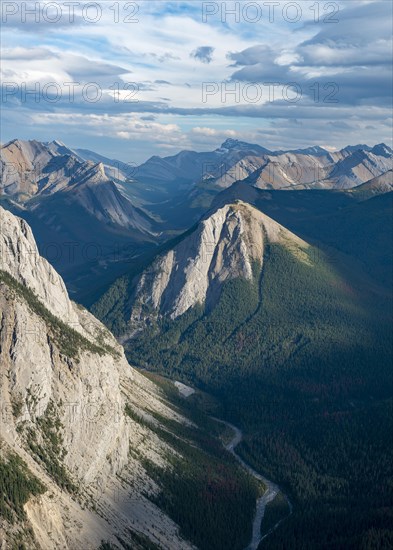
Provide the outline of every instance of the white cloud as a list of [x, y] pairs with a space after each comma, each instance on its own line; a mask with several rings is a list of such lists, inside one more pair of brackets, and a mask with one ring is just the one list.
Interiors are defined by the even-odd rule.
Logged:
[[202, 136], [207, 136], [212, 137], [210, 136], [219, 137], [234, 137], [237, 135], [236, 131], [228, 129], [229, 130], [222, 130], [206, 127], [195, 127], [191, 129], [191, 134]]

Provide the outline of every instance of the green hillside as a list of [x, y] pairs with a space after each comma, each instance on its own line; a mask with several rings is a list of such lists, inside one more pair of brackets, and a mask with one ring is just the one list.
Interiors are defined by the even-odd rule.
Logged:
[[[391, 295], [360, 269], [358, 261], [336, 250], [334, 260], [315, 247], [309, 247], [307, 259], [282, 244], [270, 244], [266, 249], [262, 273], [255, 266], [253, 281], [237, 279], [227, 282], [216, 305], [208, 312], [202, 306], [189, 311], [174, 321], [161, 319], [129, 344], [126, 351], [131, 363], [190, 383], [215, 395], [222, 403], [226, 418], [241, 426], [246, 436], [239, 450], [247, 461], [285, 489], [294, 504], [294, 514], [263, 543], [263, 548], [294, 548], [298, 549], [331, 548], [389, 548], [392, 534], [390, 506], [393, 496], [392, 442], [388, 434], [392, 434], [391, 339]], [[127, 298], [122, 297], [118, 326], [124, 327], [127, 311]], [[132, 293], [132, 284], [128, 281], [128, 300]], [[111, 290], [121, 294], [120, 285]]]

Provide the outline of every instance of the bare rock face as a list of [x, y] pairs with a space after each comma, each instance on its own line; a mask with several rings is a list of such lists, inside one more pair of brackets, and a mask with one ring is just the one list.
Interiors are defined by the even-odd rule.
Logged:
[[0, 269], [7, 272], [20, 283], [31, 289], [50, 311], [67, 323], [78, 324], [78, 316], [68, 297], [67, 291], [64, 282], [51, 265], [40, 255], [30, 227], [24, 220], [15, 216], [0, 207]]
[[142, 323], [151, 315], [162, 315], [175, 319], [197, 305], [208, 305], [216, 300], [225, 281], [237, 278], [252, 280], [261, 269], [263, 262], [266, 242], [282, 242], [294, 250], [298, 247], [306, 249], [309, 245], [262, 213], [248, 204], [239, 201], [235, 204], [225, 205], [203, 220], [193, 232], [171, 250], [157, 259], [141, 276], [137, 284], [131, 314], [131, 325]]
[[[166, 404], [157, 387], [130, 367], [125, 358], [123, 350], [106, 328], [89, 313], [70, 301], [62, 279], [38, 253], [30, 228], [25, 222], [0, 208], [1, 230], [0, 317], [0, 346], [2, 418], [0, 440], [2, 454], [15, 453], [24, 460], [30, 472], [44, 484], [46, 492], [29, 500], [25, 506], [26, 519], [23, 528], [33, 531], [28, 547], [44, 549], [97, 549], [103, 540], [117, 541], [116, 535], [140, 548], [132, 538], [132, 533], [143, 534], [158, 544], [174, 550], [191, 548], [190, 544], [180, 537], [178, 527], [144, 495], [159, 490], [143, 468], [141, 461], [145, 457], [161, 466], [166, 464], [166, 456], [174, 451], [150, 428], [125, 414], [126, 403], [141, 417], [154, 411], [180, 422], [187, 422]], [[0, 538], [6, 546], [14, 543], [15, 528], [5, 522], [0, 527]], [[129, 453], [137, 448], [138, 454]]]

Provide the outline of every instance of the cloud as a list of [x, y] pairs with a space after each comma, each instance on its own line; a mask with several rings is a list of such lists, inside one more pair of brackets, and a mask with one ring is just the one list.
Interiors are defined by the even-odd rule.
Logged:
[[4, 48], [2, 51], [2, 60], [11, 60], [16, 61], [21, 60], [24, 62], [31, 60], [45, 60], [53, 58], [55, 54], [50, 50], [46, 48], [31, 48], [18, 47], [14, 48]]
[[84, 130], [88, 135], [90, 133], [130, 140], [148, 139], [154, 142], [176, 142], [178, 145], [184, 137], [180, 127], [176, 124], [163, 124], [152, 120], [147, 121], [134, 115], [119, 116], [114, 115], [76, 114], [68, 115], [52, 113], [36, 115], [32, 116], [36, 124], [51, 126], [56, 124], [78, 127], [83, 126]]
[[1, 71], [3, 81], [12, 79], [17, 83], [22, 83], [29, 87], [39, 82], [43, 85], [54, 82], [62, 85], [66, 82], [95, 83], [102, 87], [110, 87], [117, 81], [121, 80], [123, 75], [129, 74], [130, 70], [117, 64], [107, 62], [94, 58], [67, 52], [55, 51], [49, 48], [32, 48], [16, 47], [4, 49], [2, 57], [3, 61]]
[[190, 134], [207, 137], [205, 136], [213, 137], [211, 136], [218, 137], [234, 137], [237, 135], [236, 131], [229, 129], [225, 130], [221, 130], [213, 128], [205, 127], [193, 127]]
[[213, 58], [213, 56], [214, 48], [209, 46], [203, 46], [197, 48], [190, 53], [190, 57], [191, 57], [203, 63], [208, 64], [212, 62]]
[[180, 57], [175, 55], [172, 53], [168, 52], [158, 55], [156, 53], [152, 52], [149, 55], [157, 59], [159, 63], [163, 63], [171, 61], [176, 61], [181, 59]]
[[[42, 140], [49, 141], [55, 137], [68, 141], [69, 132], [82, 147], [79, 136], [88, 136], [87, 140], [101, 139], [116, 152], [116, 142], [121, 149], [129, 141], [147, 154], [160, 148], [203, 147], [235, 133], [240, 140], [253, 141], [264, 136], [270, 143], [262, 143], [269, 148], [299, 147], [327, 141], [338, 144], [356, 142], [386, 140], [391, 132], [391, 79], [390, 60], [392, 3], [383, 1], [337, 0], [340, 6], [337, 24], [314, 23], [312, 10], [303, 9], [303, 20], [294, 26], [281, 19], [281, 7], [277, 7], [274, 25], [264, 18], [257, 24], [238, 22], [230, 15], [224, 24], [219, 15], [203, 23], [200, 4], [188, 2], [167, 2], [163, 0], [144, 3], [137, 16], [138, 24], [113, 23], [114, 13], [107, 2], [101, 2], [103, 14], [99, 21], [93, 24], [81, 19], [82, 9], [76, 8], [76, 24], [67, 24], [64, 18], [57, 24], [34, 23], [34, 17], [19, 25], [20, 14], [11, 17], [3, 29], [3, 81], [13, 81], [28, 88], [53, 82], [61, 84], [63, 94], [59, 101], [52, 102], [30, 95], [23, 99], [17, 95], [2, 103], [3, 135], [10, 139], [20, 135], [35, 137], [38, 127]], [[269, 82], [280, 83], [274, 101], [266, 98], [267, 91], [264, 87], [262, 100], [252, 103], [242, 89], [250, 83], [262, 85]], [[283, 99], [283, 86], [294, 81], [301, 87], [302, 97], [296, 104]], [[94, 81], [103, 93], [98, 102], [88, 101], [80, 89], [84, 83]], [[215, 83], [218, 91], [205, 103], [202, 98], [202, 85], [207, 82]], [[333, 82], [337, 85], [337, 104], [324, 101], [330, 90], [323, 87]], [[71, 102], [64, 87], [64, 82], [80, 81]], [[232, 88], [236, 82], [242, 87], [240, 96], [225, 94], [225, 87]], [[315, 100], [316, 87], [319, 87], [319, 101]], [[137, 90], [136, 96], [131, 94], [133, 85]]]
[[309, 98], [315, 97], [315, 84], [329, 99], [329, 86], [336, 89], [335, 97], [341, 105], [361, 106], [366, 104], [371, 105], [388, 106], [390, 102], [392, 83], [391, 56], [392, 47], [391, 26], [392, 4], [383, 2], [361, 4], [341, 11], [338, 24], [326, 25], [312, 37], [298, 44], [290, 51], [264, 44], [255, 45], [242, 51], [228, 53], [228, 58], [234, 62], [231, 66], [237, 69], [230, 77], [231, 81], [262, 83], [275, 82], [284, 86], [294, 81]]

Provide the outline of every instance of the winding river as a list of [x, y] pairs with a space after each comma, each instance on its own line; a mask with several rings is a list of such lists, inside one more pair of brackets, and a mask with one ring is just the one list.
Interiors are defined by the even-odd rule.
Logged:
[[[252, 537], [249, 544], [244, 550], [257, 550], [260, 542], [272, 533], [288, 516], [288, 515], [280, 520], [265, 534], [261, 536], [261, 524], [264, 516], [266, 505], [274, 499], [279, 492], [284, 496], [288, 504], [290, 516], [292, 512], [292, 505], [289, 499], [277, 485], [260, 474], [248, 464], [237, 454], [235, 450], [243, 438], [243, 434], [241, 430], [232, 424], [215, 417], [209, 417], [218, 422], [228, 427], [233, 431], [234, 435], [228, 444], [224, 444], [225, 449], [232, 454], [245, 470], [256, 479], [262, 482], [266, 487], [266, 491], [261, 497], [257, 499], [256, 506], [256, 510], [253, 522]], [[182, 396], [186, 398], [196, 392], [193, 388], [177, 381], [174, 384]]]
[[262, 536], [261, 533], [261, 524], [264, 516], [266, 505], [273, 500], [280, 491], [286, 499], [290, 510], [289, 514], [292, 514], [292, 506], [288, 498], [280, 489], [277, 485], [257, 472], [249, 465], [236, 453], [235, 449], [240, 442], [242, 441], [243, 437], [242, 431], [235, 426], [227, 422], [214, 417], [211, 417], [216, 421], [227, 426], [234, 432], [234, 436], [229, 443], [224, 445], [227, 451], [231, 453], [246, 471], [250, 473], [255, 478], [260, 481], [262, 481], [267, 488], [265, 492], [257, 501], [256, 506], [256, 510], [253, 522], [252, 538], [245, 550], [257, 550], [258, 547], [261, 541], [265, 538], [281, 524], [287, 516], [283, 518], [272, 527], [267, 533]]

